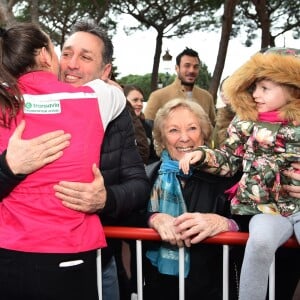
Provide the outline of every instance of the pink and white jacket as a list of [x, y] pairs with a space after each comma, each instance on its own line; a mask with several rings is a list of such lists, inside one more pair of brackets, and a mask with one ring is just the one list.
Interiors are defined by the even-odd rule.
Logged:
[[71, 134], [71, 145], [65, 149], [62, 157], [31, 174], [10, 193], [0, 204], [0, 248], [29, 252], [52, 253], [76, 253], [101, 248], [106, 246], [105, 238], [99, 217], [95, 214], [87, 214], [72, 210], [63, 206], [61, 202], [54, 194], [53, 186], [60, 181], [90, 182], [93, 180], [92, 167], [93, 163], [99, 164], [99, 154], [105, 130], [109, 122], [118, 116], [125, 107], [125, 98], [123, 92], [119, 89], [107, 84], [100, 80], [95, 80], [82, 87], [75, 87], [58, 81], [55, 75], [49, 72], [38, 71], [25, 74], [19, 78], [19, 86], [24, 96], [24, 109], [18, 114], [16, 122], [12, 122], [11, 128], [0, 128], [0, 151], [6, 150], [9, 138], [22, 118], [26, 120], [26, 126], [22, 139], [29, 139], [50, 131], [61, 129]]

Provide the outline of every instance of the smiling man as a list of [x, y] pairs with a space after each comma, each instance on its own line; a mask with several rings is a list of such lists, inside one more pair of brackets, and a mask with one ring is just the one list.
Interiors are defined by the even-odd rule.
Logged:
[[[133, 213], [145, 208], [150, 194], [150, 187], [143, 163], [136, 146], [132, 121], [129, 112], [126, 107], [121, 114], [109, 124], [106, 130], [101, 150], [100, 168], [101, 172], [95, 168], [93, 171], [95, 176], [93, 182], [71, 182], [63, 181], [54, 186], [56, 197], [61, 200], [63, 205], [73, 210], [91, 214], [98, 214], [103, 225], [124, 225], [125, 221], [131, 220], [129, 216]], [[60, 80], [76, 86], [81, 86], [92, 80], [99, 78], [112, 84], [114, 83], [109, 79], [112, 67], [113, 45], [106, 33], [96, 23], [86, 20], [76, 22], [73, 28], [73, 32], [65, 42], [60, 59]], [[63, 155], [62, 151], [68, 144], [69, 136], [60, 130], [28, 140], [21, 139], [24, 126], [16, 131], [8, 149], [0, 157], [0, 198], [9, 193], [30, 173], [57, 159]], [[113, 241], [107, 240], [108, 247], [102, 249], [102, 288], [104, 300], [120, 300], [117, 272], [114, 255]], [[110, 96], [109, 93], [103, 97], [103, 101], [110, 101]], [[86, 147], [93, 147], [92, 143]], [[12, 160], [15, 167], [12, 169]]]
[[176, 57], [176, 64], [175, 68], [177, 76], [173, 83], [161, 89], [159, 89], [151, 93], [144, 112], [146, 119], [154, 120], [157, 111], [167, 102], [175, 98], [190, 99], [200, 104], [209, 117], [213, 125], [215, 124], [215, 108], [212, 95], [207, 91], [196, 86], [195, 83], [200, 71], [201, 63], [198, 54], [194, 49], [187, 48]]

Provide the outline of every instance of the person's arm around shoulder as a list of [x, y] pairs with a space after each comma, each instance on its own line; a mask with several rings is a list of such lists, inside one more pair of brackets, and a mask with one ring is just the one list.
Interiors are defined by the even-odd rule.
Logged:
[[96, 79], [85, 84], [90, 87], [94, 90], [97, 95], [98, 99], [99, 107], [104, 128], [106, 129], [107, 126], [110, 121], [115, 119], [122, 112], [126, 105], [126, 98], [121, 87], [113, 81], [109, 80], [108, 83], [100, 79]]
[[29, 140], [22, 139], [22, 135], [25, 128], [25, 121], [23, 120], [17, 127], [9, 140], [7, 150], [1, 154], [0, 165], [0, 199], [1, 199], [10, 193], [21, 181], [25, 179], [27, 175], [56, 160], [63, 155], [63, 151], [70, 143], [71, 135], [59, 130], [47, 133]]
[[106, 201], [107, 197], [107, 193], [104, 184], [104, 180], [102, 175], [100, 171], [94, 163], [92, 169], [94, 177], [93, 181], [88, 183], [62, 181], [58, 184], [54, 185], [55, 196], [61, 200], [63, 205], [71, 209], [82, 212], [87, 213], [94, 213], [99, 211], [104, 208]]
[[[125, 135], [120, 145], [120, 156], [121, 160], [118, 164], [119, 171], [117, 176], [119, 179], [115, 178], [114, 181], [120, 183], [108, 184], [109, 179], [104, 173], [111, 173], [111, 168], [112, 160], [115, 156], [110, 153], [104, 159], [104, 155], [112, 149], [106, 149], [106, 147], [110, 147], [111, 141], [115, 138], [114, 133], [110, 126], [106, 131], [102, 148], [101, 157], [101, 166], [102, 174], [98, 169], [93, 166], [94, 179], [91, 183], [69, 182], [63, 181], [54, 186], [55, 196], [62, 200], [62, 204], [68, 208], [86, 213], [99, 213], [102, 221], [112, 220], [117, 221], [128, 216], [132, 211], [141, 209], [145, 207], [150, 194], [150, 187], [142, 160], [137, 151], [134, 138], [133, 125], [128, 110], [125, 108], [122, 113], [114, 122], [120, 122], [120, 128], [118, 130], [123, 130]], [[121, 116], [126, 122], [120, 121]]]

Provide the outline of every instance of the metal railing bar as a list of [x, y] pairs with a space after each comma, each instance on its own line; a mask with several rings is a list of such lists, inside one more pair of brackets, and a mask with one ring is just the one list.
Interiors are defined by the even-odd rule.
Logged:
[[[129, 227], [107, 226], [103, 228], [106, 236], [109, 238], [126, 239], [131, 239], [136, 240], [137, 279], [137, 294], [138, 300], [143, 300], [143, 288], [142, 259], [142, 241], [145, 240], [160, 241], [161, 239], [159, 235], [155, 230], [148, 228]], [[229, 245], [245, 245], [248, 238], [248, 233], [242, 232], [225, 232], [206, 239], [200, 243], [213, 244], [218, 244], [223, 246], [223, 300], [229, 300]], [[185, 287], [184, 286], [184, 248], [179, 248], [179, 300], [184, 300]], [[275, 300], [275, 258], [274, 256], [269, 272], [269, 300]], [[99, 299], [102, 300], [101, 252], [101, 250], [98, 250], [97, 255], [97, 279], [99, 295]], [[292, 237], [281, 246], [285, 247], [296, 248], [300, 246], [299, 245], [296, 238]]]

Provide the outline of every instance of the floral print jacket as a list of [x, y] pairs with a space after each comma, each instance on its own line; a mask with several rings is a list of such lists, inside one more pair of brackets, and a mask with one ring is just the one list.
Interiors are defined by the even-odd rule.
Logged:
[[282, 184], [290, 184], [299, 185], [300, 181], [295, 181], [291, 182], [291, 179], [283, 175], [282, 171], [291, 168], [291, 162], [300, 162], [300, 126], [296, 126], [279, 122], [266, 122], [242, 121], [236, 116], [228, 128], [228, 137], [222, 148], [213, 150], [203, 146], [197, 148], [204, 153], [201, 161], [194, 166], [210, 173], [218, 174], [224, 176], [232, 176], [239, 170], [243, 170], [243, 176], [237, 185], [231, 189], [233, 196], [231, 200], [231, 210], [233, 214], [248, 215], [253, 215], [259, 213], [265, 213], [280, 214], [287, 216], [300, 211], [300, 199], [290, 197], [282, 188]]

